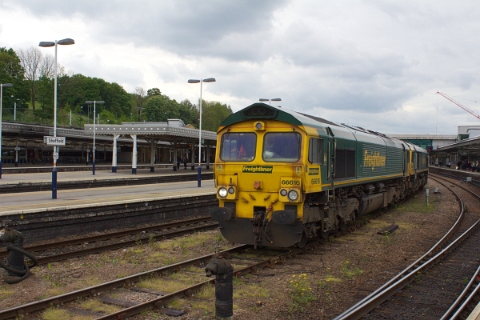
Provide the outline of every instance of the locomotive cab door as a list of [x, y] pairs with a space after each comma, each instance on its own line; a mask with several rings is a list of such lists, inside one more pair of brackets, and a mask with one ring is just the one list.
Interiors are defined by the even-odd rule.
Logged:
[[321, 165], [322, 177], [322, 185], [333, 186], [334, 161], [334, 139], [330, 137], [324, 137], [324, 158]]

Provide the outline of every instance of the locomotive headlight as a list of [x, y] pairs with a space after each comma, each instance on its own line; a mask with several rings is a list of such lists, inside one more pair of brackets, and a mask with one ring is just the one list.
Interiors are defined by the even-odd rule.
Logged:
[[235, 193], [235, 189], [233, 187], [229, 187], [228, 192], [230, 194], [234, 194]]
[[288, 199], [291, 201], [296, 201], [298, 199], [298, 195], [299, 196], [297, 191], [296, 190], [292, 190], [288, 192]]
[[287, 190], [283, 189], [281, 189], [280, 192], [281, 196], [286, 196], [287, 194]]
[[218, 192], [218, 194], [221, 198], [225, 198], [227, 195], [227, 189], [225, 187], [221, 187], [220, 189], [219, 187], [217, 194]]
[[261, 131], [265, 130], [265, 126], [264, 122], [259, 121], [255, 123], [255, 128], [257, 131]]

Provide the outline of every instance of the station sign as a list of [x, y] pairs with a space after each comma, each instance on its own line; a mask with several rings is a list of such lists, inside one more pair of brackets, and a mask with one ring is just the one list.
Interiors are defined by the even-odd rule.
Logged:
[[44, 143], [48, 145], [57, 146], [65, 146], [66, 144], [66, 138], [64, 137], [58, 137], [48, 136], [44, 136]]

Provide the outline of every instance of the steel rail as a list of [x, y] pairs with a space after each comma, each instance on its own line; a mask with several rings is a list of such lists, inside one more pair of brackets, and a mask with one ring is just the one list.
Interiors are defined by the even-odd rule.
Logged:
[[[0, 320], [24, 316], [24, 315], [48, 308], [53, 305], [58, 306], [78, 298], [89, 297], [97, 295], [105, 291], [126, 286], [131, 286], [131, 284], [139, 281], [144, 278], [147, 278], [156, 275], [160, 275], [192, 265], [202, 263], [212, 258], [214, 254], [210, 254], [163, 267], [143, 272], [133, 275], [111, 281], [98, 285], [78, 290], [68, 293], [52, 297], [11, 308], [0, 311]], [[222, 251], [230, 253], [243, 250], [251, 246], [241, 245]]]
[[[69, 293], [49, 298], [19, 306], [5, 310], [0, 310], [0, 320], [24, 316], [28, 314], [42, 310], [52, 306], [58, 306], [76, 299], [86, 297], [98, 295], [103, 292], [117, 288], [126, 287], [130, 287], [135, 283], [143, 279], [156, 275], [161, 275], [187, 267], [191, 265], [204, 263], [215, 255], [211, 254], [178, 263], [115, 280], [102, 284], [82, 289]], [[147, 302], [143, 303], [137, 305], [97, 319], [120, 319], [137, 314], [145, 310], [163, 306], [164, 302], [176, 296], [189, 296], [208, 283], [213, 283], [216, 279], [212, 279], [196, 284]], [[235, 276], [240, 275], [254, 271], [258, 268], [269, 266], [277, 262], [281, 262], [300, 253], [304, 252], [317, 245], [319, 245], [320, 241], [315, 241], [308, 244], [302, 249], [296, 249], [284, 252], [233, 272]], [[240, 252], [253, 246], [245, 245], [241, 245], [222, 251], [222, 253], [227, 253]]]
[[[350, 319], [349, 316], [353, 315], [355, 310], [360, 309], [362, 305], [366, 304], [388, 288], [392, 286], [397, 282], [401, 281], [401, 279], [406, 278], [408, 275], [416, 270], [418, 266], [423, 264], [430, 259], [434, 251], [439, 249], [455, 231], [458, 227], [463, 219], [465, 214], [465, 206], [463, 202], [455, 192], [451, 190], [459, 201], [460, 212], [455, 222], [445, 235], [424, 254], [410, 265], [388, 281], [374, 291], [334, 318], [334, 320], [346, 319]], [[446, 185], [436, 180], [443, 185], [448, 188]]]
[[180, 236], [200, 231], [210, 230], [218, 227], [218, 222], [212, 222], [211, 224], [191, 227], [187, 229], [180, 230], [168, 232], [158, 235], [152, 237], [146, 236], [137, 239], [119, 242], [98, 246], [91, 248], [77, 250], [53, 255], [49, 256], [37, 257], [38, 264], [42, 265], [52, 262], [64, 260], [71, 258], [97, 253], [105, 251], [118, 249], [136, 245], [140, 242], [143, 243], [147, 243], [154, 240], [163, 239], [169, 239]]
[[359, 319], [377, 307], [403, 288], [409, 283], [414, 280], [415, 276], [423, 271], [428, 267], [438, 262], [437, 260], [441, 258], [469, 236], [480, 223], [480, 220], [476, 220], [478, 221], [473, 225], [471, 227], [444, 249], [419, 267], [413, 270], [402, 278], [392, 284], [366, 301], [350, 311], [343, 314], [335, 319]]
[[[81, 244], [98, 242], [108, 240], [114, 238], [118, 238], [140, 233], [141, 232], [147, 232], [165, 229], [174, 228], [191, 224], [204, 223], [210, 221], [212, 221], [210, 217], [202, 217], [181, 221], [160, 224], [152, 226], [148, 226], [130, 229], [122, 231], [105, 233], [105, 234], [73, 239], [38, 245], [28, 245], [24, 247], [25, 250], [33, 253], [41, 251], [49, 250], [63, 247], [79, 245]], [[0, 249], [0, 257], [7, 257], [7, 251], [3, 249]]]
[[[214, 278], [194, 285], [193, 286], [179, 290], [170, 294], [163, 296], [157, 298], [140, 304], [96, 319], [96, 320], [123, 319], [136, 315], [146, 310], [149, 310], [155, 308], [160, 308], [164, 307], [164, 303], [172, 298], [186, 296], [190, 296], [197, 290], [207, 284], [216, 282]], [[258, 262], [250, 266], [245, 267], [233, 272], [234, 277], [244, 274], [254, 271], [259, 268], [266, 267], [276, 263], [278, 261], [282, 261], [304, 251], [313, 246], [318, 245], [319, 242], [316, 241], [311, 243], [302, 249], [297, 249], [283, 253], [260, 262]]]
[[421, 257], [376, 290], [334, 318], [335, 320], [346, 319], [359, 319], [377, 307], [412, 281], [414, 276], [438, 260], [467, 237], [480, 223], [480, 219], [476, 222], [465, 232], [435, 255], [433, 253], [451, 237], [458, 227], [465, 214], [465, 207], [464, 203], [457, 194], [450, 188], [440, 181], [435, 180], [450, 190], [458, 199], [461, 211], [454, 224], [444, 236], [429, 250]]
[[[475, 302], [474, 299], [476, 296], [480, 294], [480, 266], [479, 266], [467, 285], [460, 295], [442, 317], [440, 320], [453, 319], [458, 319], [463, 312], [467, 312], [468, 307], [470, 303]], [[470, 291], [470, 294], [467, 293]]]

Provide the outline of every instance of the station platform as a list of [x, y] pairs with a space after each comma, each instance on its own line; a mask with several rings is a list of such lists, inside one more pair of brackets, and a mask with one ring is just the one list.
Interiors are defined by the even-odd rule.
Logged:
[[429, 166], [429, 172], [434, 173], [446, 173], [457, 176], [461, 178], [465, 178], [470, 177], [473, 179], [478, 179], [480, 176], [480, 172], [476, 171], [463, 170], [461, 169], [449, 168], [446, 166]]
[[[172, 175], [198, 174], [197, 167], [193, 171], [187, 165], [187, 169], [182, 168], [173, 171], [173, 165], [161, 167], [156, 167], [154, 172], [150, 172], [150, 168], [146, 166], [137, 167], [136, 173], [132, 174], [132, 169], [126, 166], [117, 167], [117, 172], [111, 172], [111, 166], [102, 167], [96, 166], [95, 175], [93, 175], [91, 166], [86, 170], [76, 170], [76, 166], [61, 166], [57, 167], [57, 181], [86, 181], [95, 179], [100, 180], [129, 179], [139, 179], [149, 177]], [[32, 183], [52, 183], [52, 166], [48, 167], [26, 167], [22, 169], [28, 172], [19, 171], [14, 174], [5, 174], [8, 168], [3, 168], [3, 173], [0, 181], [0, 185], [9, 184]], [[202, 166], [202, 174], [213, 173], [211, 164], [209, 170]], [[36, 168], [41, 168], [47, 170], [36, 171]]]
[[[52, 164], [21, 164], [16, 167], [11, 163], [2, 163], [2, 174], [32, 173], [47, 172], [52, 172]], [[92, 165], [90, 162], [88, 165], [82, 164], [57, 164], [57, 172], [72, 171], [92, 171]], [[168, 169], [173, 171], [174, 164], [170, 163], [159, 163], [153, 165], [154, 171], [160, 169]], [[105, 171], [103, 170], [111, 171], [112, 167], [111, 164], [101, 162], [96, 164], [96, 171]], [[117, 166], [117, 170], [131, 170], [131, 163], [119, 163]], [[144, 169], [150, 170], [150, 165], [142, 163], [143, 164], [137, 164], [137, 170]], [[197, 169], [197, 164], [192, 165], [191, 163], [187, 165], [187, 170], [196, 171]], [[202, 169], [211, 168], [213, 164], [202, 163]], [[179, 170], [185, 170], [183, 162]]]
[[[49, 211], [68, 210], [85, 207], [94, 207], [130, 203], [141, 201], [156, 201], [169, 198], [211, 195], [215, 194], [213, 179], [202, 180], [199, 188], [197, 180], [182, 182], [176, 182], [134, 185], [61, 190], [61, 182], [101, 180], [136, 179], [159, 176], [197, 174], [197, 171], [181, 168], [175, 172], [170, 168], [158, 168], [153, 172], [146, 168], [137, 170], [137, 174], [132, 174], [131, 169], [117, 170], [116, 174], [108, 170], [96, 170], [95, 175], [90, 171], [69, 171], [57, 173], [57, 181], [59, 185], [57, 189], [57, 199], [52, 199], [52, 190], [33, 192], [9, 193], [0, 193], [0, 220], [2, 216], [30, 214]], [[52, 180], [52, 172], [5, 174], [0, 180], [0, 187], [6, 188], [20, 184], [50, 184]], [[211, 174], [213, 170], [202, 168], [202, 174]]]

